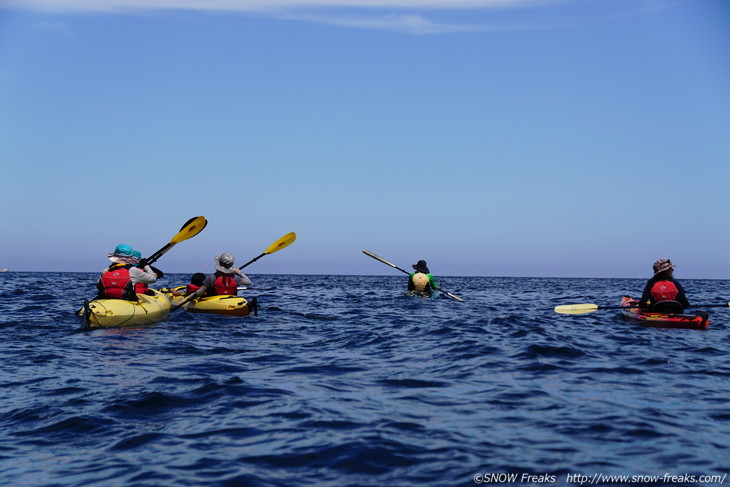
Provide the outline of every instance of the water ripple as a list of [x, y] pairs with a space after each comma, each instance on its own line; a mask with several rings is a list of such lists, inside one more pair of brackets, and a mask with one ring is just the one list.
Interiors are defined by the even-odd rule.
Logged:
[[[260, 316], [234, 319], [175, 312], [168, 321], [152, 326], [73, 333], [80, 325], [73, 313], [93, 292], [94, 274], [3, 273], [0, 277], [0, 327], [3, 331], [0, 389], [0, 477], [6, 485], [58, 485], [333, 486], [473, 485], [475, 473], [553, 473], [562, 486], [568, 474], [601, 472], [605, 474], [724, 473], [730, 448], [727, 405], [730, 376], [727, 310], [711, 310], [712, 326], [706, 331], [645, 328], [623, 321], [611, 310], [580, 316], [556, 315], [552, 307], [577, 301], [615, 304], [622, 293], [639, 293], [644, 281], [635, 279], [443, 278], [444, 284], [466, 302], [404, 298], [402, 276], [252, 276], [259, 287]], [[727, 302], [716, 294], [728, 281], [684, 281], [695, 302]], [[182, 285], [189, 276], [169, 274], [161, 286]], [[49, 289], [66, 289], [63, 295], [50, 294]]]

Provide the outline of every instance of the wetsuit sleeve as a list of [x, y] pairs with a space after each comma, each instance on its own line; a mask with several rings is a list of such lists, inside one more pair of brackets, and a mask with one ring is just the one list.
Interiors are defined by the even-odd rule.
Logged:
[[686, 296], [685, 290], [684, 289], [679, 282], [675, 281], [674, 282], [674, 283], [678, 290], [677, 301], [684, 307], [688, 307], [691, 305], [690, 304]]
[[239, 271], [238, 270], [238, 274], [234, 274], [234, 281], [235, 279], [237, 285], [240, 286], [248, 286], [252, 284], [252, 281], [244, 274]]
[[413, 282], [413, 277], [414, 273], [411, 273], [410, 272], [407, 286], [408, 290], [415, 290], [415, 286]]
[[152, 270], [149, 265], [142, 269], [134, 267], [129, 269], [129, 274], [131, 279], [133, 283], [141, 283], [150, 284], [156, 282], [157, 278], [156, 274]]
[[208, 275], [205, 279], [198, 290], [192, 293], [198, 297], [205, 295], [208, 289], [213, 288], [215, 283], [216, 277], [215, 275]]
[[433, 276], [429, 273], [428, 275], [429, 281], [429, 283], [432, 289], [436, 290], [439, 288], [434, 280]]
[[644, 290], [639, 304], [642, 309], [648, 309], [651, 303], [651, 289], [653, 284], [653, 280], [649, 280], [646, 285]]

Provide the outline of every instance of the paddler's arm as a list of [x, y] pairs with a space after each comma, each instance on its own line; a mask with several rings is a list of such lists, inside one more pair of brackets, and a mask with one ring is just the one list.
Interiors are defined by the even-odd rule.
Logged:
[[651, 288], [653, 285], [653, 281], [649, 280], [646, 285], [639, 303], [640, 308], [645, 310], [649, 308], [651, 297]]
[[157, 276], [154, 272], [149, 265], [148, 265], [143, 268], [133, 267], [129, 269], [130, 278], [136, 283], [141, 283], [150, 284], [156, 282]]
[[240, 269], [236, 268], [234, 274], [234, 279], [236, 282], [237, 286], [249, 286], [253, 283], [252, 282], [247, 276], [240, 271]]
[[686, 298], [686, 293], [684, 289], [678, 281], [674, 281], [675, 284], [678, 290], [677, 301], [685, 308], [690, 306], [690, 304], [687, 297]]
[[438, 290], [439, 288], [432, 275], [429, 273], [428, 275], [430, 284], [432, 289], [434, 290]]
[[205, 294], [209, 288], [213, 288], [215, 284], [216, 276], [214, 275], [208, 275], [205, 279], [198, 290], [190, 294], [189, 296], [196, 296], [192, 299], [196, 299], [200, 297], [205, 295]]
[[194, 296], [196, 296], [195, 297], [191, 299], [196, 299], [200, 297], [207, 291], [207, 287], [203, 284], [198, 290], [194, 292], [187, 295], [187, 297]]
[[410, 273], [409, 276], [407, 287], [408, 290], [410, 291], [415, 290], [415, 286], [413, 282], [413, 277], [415, 273]]

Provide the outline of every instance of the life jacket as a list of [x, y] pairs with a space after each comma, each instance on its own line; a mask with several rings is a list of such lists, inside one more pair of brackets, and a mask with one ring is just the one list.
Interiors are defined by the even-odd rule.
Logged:
[[147, 283], [142, 283], [140, 282], [135, 284], [135, 292], [139, 294], [146, 294], [146, 293], [149, 289], [149, 287]]
[[186, 287], [186, 294], [191, 294], [195, 292], [200, 289], [200, 286], [197, 286], [193, 284], [188, 284]]
[[[148, 291], [150, 290], [148, 283], [139, 282], [135, 284], [135, 292], [139, 294], [147, 294], [149, 295]], [[154, 267], [150, 266], [151, 270], [155, 275], [157, 279], [163, 277], [164, 273], [160, 270]], [[144, 270], [146, 269], [141, 269]]]
[[216, 273], [217, 277], [214, 283], [214, 294], [219, 295], [237, 295], [237, 284], [234, 278], [231, 274]]
[[427, 274], [416, 272], [411, 276], [411, 280], [416, 291], [425, 291], [430, 288], [430, 280]]
[[679, 291], [675, 284], [671, 281], [667, 280], [661, 280], [656, 282], [655, 282], [650, 291], [653, 301], [656, 303], [663, 301], [676, 301]]
[[128, 264], [113, 264], [101, 275], [100, 279], [99, 294], [99, 298], [104, 299], [120, 299], [137, 301], [137, 297], [130, 277], [129, 270], [132, 266]]

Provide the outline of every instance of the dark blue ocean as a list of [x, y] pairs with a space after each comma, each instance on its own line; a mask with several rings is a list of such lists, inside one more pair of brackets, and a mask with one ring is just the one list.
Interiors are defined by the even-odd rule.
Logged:
[[[466, 300], [401, 298], [405, 283], [403, 276], [252, 275], [255, 286], [242, 295], [259, 298], [259, 317], [231, 318], [175, 312], [167, 321], [151, 326], [76, 332], [80, 324], [74, 313], [84, 298], [93, 296], [97, 273], [0, 273], [0, 486], [410, 486], [541, 485], [727, 485], [730, 462], [730, 309], [707, 309], [713, 322], [708, 330], [653, 329], [622, 321], [614, 309], [580, 316], [557, 315], [552, 310], [555, 305], [576, 303], [619, 304], [621, 294], [639, 295], [645, 281], [637, 279], [581, 279], [440, 277], [443, 287]], [[723, 304], [730, 300], [730, 281], [681, 280], [691, 301]], [[160, 287], [186, 284], [188, 274], [161, 278]]]

